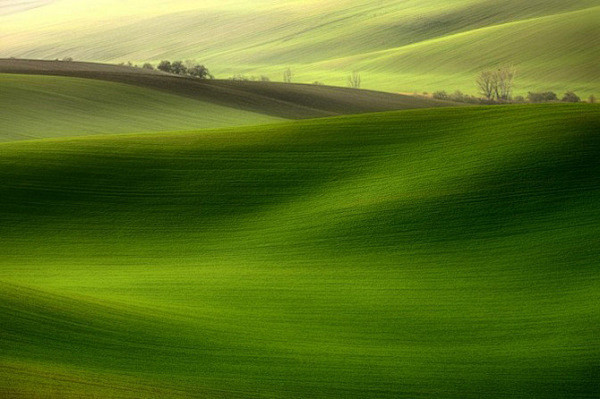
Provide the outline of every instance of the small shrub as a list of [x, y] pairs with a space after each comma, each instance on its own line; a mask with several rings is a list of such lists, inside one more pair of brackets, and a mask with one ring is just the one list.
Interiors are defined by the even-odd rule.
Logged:
[[171, 62], [167, 60], [163, 60], [158, 64], [157, 69], [162, 71], [164, 72], [171, 73], [172, 71], [172, 67]]
[[[196, 64], [191, 60], [183, 61], [177, 61], [171, 62], [167, 60], [163, 60], [158, 64], [156, 68], [161, 71], [169, 73], [194, 77], [200, 79], [213, 79], [214, 77], [204, 65]], [[148, 69], [153, 69], [152, 65], [148, 63], [143, 65], [143, 68]]]
[[256, 80], [256, 78], [252, 76], [248, 76], [241, 74], [236, 74], [229, 78], [229, 80], [236, 81], [251, 81]]
[[183, 61], [174, 61], [171, 65], [171, 72], [178, 75], [183, 75], [187, 74], [188, 70], [186, 66], [184, 65]]
[[450, 100], [457, 102], [470, 103], [474, 104], [480, 102], [480, 99], [474, 96], [462, 93], [459, 89], [452, 94], [448, 96]]
[[446, 91], [437, 91], [432, 94], [434, 99], [443, 100], [448, 100], [449, 98], [449, 97]]
[[558, 99], [556, 93], [552, 92], [547, 92], [537, 93], [529, 92], [527, 98], [529, 102], [536, 103], [548, 102], [553, 101], [557, 101]]
[[596, 98], [593, 94], [588, 98], [588, 102], [591, 104], [595, 104], [597, 102]]
[[562, 99], [563, 102], [577, 103], [581, 101], [580, 97], [577, 96], [574, 92], [570, 91], [566, 93], [565, 93]]
[[481, 99], [475, 96], [471, 95], [466, 98], [465, 102], [475, 104], [481, 103]]
[[449, 99], [453, 101], [455, 101], [462, 102], [463, 100], [464, 95], [460, 90], [456, 90], [455, 92], [449, 95]]
[[519, 103], [525, 103], [526, 101], [526, 100], [523, 96], [519, 95], [515, 97], [514, 98], [514, 102]]
[[210, 74], [208, 69], [203, 65], [196, 65], [191, 68], [187, 69], [187, 73], [191, 76], [200, 79], [205, 79], [212, 78], [212, 75]]
[[144, 69], [150, 70], [154, 70], [154, 66], [150, 63], [144, 63], [142, 67]]

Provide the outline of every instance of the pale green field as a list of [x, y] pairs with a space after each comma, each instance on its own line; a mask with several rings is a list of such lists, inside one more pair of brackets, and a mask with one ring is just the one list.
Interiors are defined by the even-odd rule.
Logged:
[[269, 123], [283, 121], [282, 119], [199, 101], [161, 92], [128, 85], [95, 80], [61, 77], [24, 75], [0, 74], [0, 141], [6, 141], [66, 136], [76, 136], [103, 133], [150, 132], [170, 130], [185, 130]]
[[355, 0], [321, 1], [231, 1], [219, 2], [167, 0], [117, 2], [113, 0], [98, 0], [91, 6], [72, 0], [65, 0], [29, 11], [0, 16], [4, 36], [0, 45], [0, 57], [51, 58], [70, 56], [80, 60], [114, 62], [126, 61], [141, 62], [169, 58], [194, 59], [206, 63], [218, 77], [227, 77], [237, 73], [268, 76], [274, 80], [281, 80], [283, 68], [291, 66], [298, 82], [322, 81], [334, 85], [345, 85], [347, 75], [354, 70], [362, 71], [364, 87], [389, 91], [405, 92], [459, 89], [475, 94], [474, 77], [480, 69], [513, 63], [518, 68], [517, 95], [532, 90], [576, 91], [583, 97], [600, 92], [600, 22], [600, 0], [559, 1], [555, 0], [463, 0], [450, 2], [438, 0], [368, 2]]

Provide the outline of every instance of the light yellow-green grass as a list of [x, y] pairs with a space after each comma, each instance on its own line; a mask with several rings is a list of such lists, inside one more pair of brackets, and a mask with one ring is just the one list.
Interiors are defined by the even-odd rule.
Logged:
[[186, 98], [158, 91], [123, 84], [79, 78], [44, 76], [0, 74], [0, 141], [7, 141], [51, 137], [75, 136], [104, 133], [147, 132], [156, 131], [193, 129], [258, 124], [281, 121], [282, 119]]
[[239, 73], [281, 80], [284, 68], [291, 66], [297, 82], [320, 81], [335, 85], [345, 85], [347, 76], [354, 70], [361, 70], [364, 87], [397, 92], [448, 90], [458, 89], [475, 94], [474, 76], [481, 69], [513, 64], [519, 69], [515, 92], [522, 95], [528, 91], [553, 90], [561, 94], [568, 90], [575, 90], [583, 97], [600, 92], [600, 77], [596, 72], [600, 58], [600, 0], [577, 0], [568, 2], [556, 0], [463, 0], [457, 1], [425, 0], [368, 2], [363, 0], [311, 1], [254, 1], [194, 2], [178, 0], [117, 2], [113, 0], [100, 0], [91, 5], [72, 0], [64, 0], [31, 10], [0, 17], [4, 35], [0, 47], [0, 56], [50, 59], [70, 56], [80, 60], [112, 62], [131, 61], [138, 63], [163, 59], [193, 59], [206, 63], [217, 76], [226, 77]]

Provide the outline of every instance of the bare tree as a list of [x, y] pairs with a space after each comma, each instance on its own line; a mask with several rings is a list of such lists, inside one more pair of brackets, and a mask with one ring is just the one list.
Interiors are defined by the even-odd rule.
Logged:
[[354, 71], [348, 78], [348, 86], [352, 88], [357, 88], [357, 89], [361, 87], [361, 74], [356, 71]]
[[494, 72], [488, 70], [486, 71], [482, 71], [479, 75], [476, 81], [477, 85], [480, 90], [481, 94], [484, 95], [487, 100], [492, 100], [495, 94], [495, 81]]
[[494, 100], [501, 101], [508, 101], [512, 98], [512, 94], [514, 85], [514, 81], [516, 74], [516, 69], [512, 66], [506, 66], [498, 69], [494, 71], [490, 70], [486, 70], [481, 72], [476, 79], [476, 83], [481, 92], [488, 101]]
[[499, 70], [493, 72], [492, 79], [492, 84], [494, 91], [494, 96], [497, 101], [501, 98], [500, 89], [500, 77]]
[[497, 83], [498, 87], [497, 94], [497, 98], [506, 101], [510, 100], [512, 97], [512, 93], [514, 84], [514, 80], [516, 75], [516, 68], [512, 66], [505, 66], [507, 67], [500, 68], [497, 72]]
[[292, 81], [292, 72], [291, 68], [288, 67], [284, 72], [283, 75], [283, 81], [286, 83], [291, 83]]

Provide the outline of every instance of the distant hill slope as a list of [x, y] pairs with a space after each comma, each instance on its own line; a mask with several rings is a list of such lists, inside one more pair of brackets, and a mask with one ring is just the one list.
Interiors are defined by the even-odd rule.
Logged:
[[88, 7], [83, 7], [76, 0], [64, 0], [45, 7], [7, 16], [1, 20], [4, 34], [0, 50], [0, 56], [28, 58], [62, 58], [68, 56], [81, 60], [112, 62], [119, 61], [156, 61], [167, 58], [196, 59], [205, 63], [221, 78], [241, 73], [270, 76], [274, 80], [280, 80], [284, 68], [292, 66], [297, 82], [321, 81], [334, 85], [346, 85], [346, 76], [354, 70], [361, 70], [365, 87], [380, 90], [404, 92], [460, 89], [474, 94], [474, 75], [482, 69], [510, 63], [519, 69], [517, 91], [524, 94], [529, 90], [577, 90], [583, 95], [600, 92], [600, 77], [592, 72], [599, 62], [600, 35], [599, 12], [600, 0], [473, 0], [367, 1], [363, 0], [293, 1], [212, 1], [194, 2], [179, 0], [128, 1], [122, 4], [101, 0]]
[[173, 397], [226, 398], [266, 397], [271, 398], [595, 398], [599, 394], [600, 256], [600, 106], [561, 105], [481, 107], [408, 111], [294, 122], [289, 124], [210, 131], [46, 140], [0, 144], [0, 397], [120, 398]]
[[27, 11], [33, 8], [42, 7], [48, 4], [55, 0], [0, 0], [0, 16]]
[[226, 107], [288, 119], [300, 119], [370, 112], [458, 105], [453, 103], [412, 96], [364, 90], [325, 86], [274, 83], [264, 82], [239, 82], [215, 80], [200, 80], [175, 76], [154, 71], [115, 65], [72, 62], [20, 60], [5, 59], [0, 61], [0, 73], [36, 74], [78, 77], [111, 81], [154, 89]]
[[185, 130], [270, 123], [284, 120], [278, 118], [187, 98], [159, 91], [125, 84], [86, 79], [50, 76], [0, 74], [0, 141], [5, 141], [96, 134]]
[[328, 61], [318, 66], [324, 69], [336, 68], [344, 65], [362, 70], [373, 70], [381, 74], [381, 78], [400, 70], [407, 74], [415, 76], [415, 85], [426, 87], [474, 87], [475, 75], [484, 67], [492, 67], [496, 65], [516, 65], [518, 73], [516, 80], [517, 90], [523, 94], [526, 90], [554, 90], [561, 94], [568, 90], [573, 90], [583, 95], [600, 91], [600, 7], [501, 24], [377, 52], [371, 52], [348, 58]]

